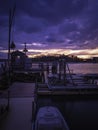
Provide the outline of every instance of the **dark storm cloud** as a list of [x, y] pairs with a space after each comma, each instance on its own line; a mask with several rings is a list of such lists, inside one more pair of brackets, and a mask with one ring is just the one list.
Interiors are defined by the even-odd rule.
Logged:
[[55, 44], [59, 43], [63, 43], [64, 41], [64, 40], [60, 35], [52, 33], [51, 32], [48, 36], [47, 35], [45, 39], [47, 43], [48, 42], [49, 44], [52, 43], [50, 44], [57, 43]]
[[25, 13], [23, 14], [27, 14], [33, 17], [34, 15], [34, 17], [43, 18], [48, 21], [52, 22], [56, 22], [61, 20], [59, 19], [65, 18], [67, 15], [69, 18], [69, 15], [75, 15], [80, 12], [81, 12], [83, 8], [84, 8], [87, 3], [87, 0], [82, 0], [84, 1], [78, 0], [69, 0], [71, 1], [67, 0], [23, 0], [19, 1], [15, 0], [1, 0], [0, 3], [1, 7], [0, 5], [0, 13], [4, 13], [8, 14], [8, 10], [14, 6], [15, 3], [16, 5], [16, 9], [18, 14]]
[[[96, 47], [97, 45], [98, 47], [98, 40], [95, 40], [96, 37], [98, 37], [98, 19], [97, 15], [98, 9], [98, 1], [96, 0], [92, 1], [94, 0], [89, 0], [88, 3], [88, 5], [86, 7], [79, 15], [77, 13], [77, 16], [70, 18], [63, 22], [62, 23], [59, 27], [59, 34], [61, 34], [65, 36], [65, 38], [67, 38], [71, 40], [68, 43], [68, 44], [73, 44], [77, 45], [77, 49], [79, 47], [87, 47], [87, 45], [89, 49], [90, 45], [92, 49], [92, 46]], [[84, 44], [88, 39], [89, 43], [90, 44]], [[91, 43], [89, 42], [93, 42], [93, 45]], [[66, 44], [67, 44], [67, 42], [65, 43]]]
[[4, 15], [7, 14], [9, 5], [9, 0], [0, 0], [0, 15]]
[[3, 27], [8, 27], [8, 17], [6, 16], [0, 16], [0, 25], [1, 29]]
[[10, 8], [16, 4], [17, 13], [20, 14], [18, 13], [22, 14], [21, 13], [27, 14], [33, 17], [43, 18], [44, 19], [50, 22], [50, 23], [54, 23], [59, 21], [66, 17], [67, 17], [78, 14], [78, 13], [82, 11], [82, 9], [84, 9], [87, 3], [87, 0], [23, 0], [19, 1], [15, 0], [1, 0], [1, 5], [2, 5], [0, 10], [2, 11], [0, 12], [4, 12], [8, 13], [9, 6]]
[[[37, 42], [38, 41], [45, 42], [45, 44], [49, 44], [48, 48], [52, 43], [55, 47], [56, 49], [58, 42], [58, 48], [60, 47], [64, 47], [73, 46], [77, 48], [75, 49], [84, 48], [94, 47], [92, 46], [97, 47], [98, 45], [98, 39], [95, 38], [98, 37], [98, 0], [19, 0], [0, 0], [0, 34], [2, 34], [0, 40], [0, 44], [1, 44], [6, 40], [7, 42], [8, 26], [8, 22], [9, 8], [11, 8], [16, 4], [15, 18], [14, 29], [16, 37], [17, 44], [18, 44], [23, 41], [27, 41], [31, 42], [31, 44], [36, 41]], [[4, 38], [6, 34], [6, 38], [4, 40]]]
[[59, 22], [65, 18], [65, 17], [69, 17], [77, 14], [82, 11], [83, 8], [84, 10], [86, 3], [87, 5], [87, 0], [82, 0], [84, 1], [78, 0], [33, 0], [32, 3], [32, 7], [33, 11], [32, 15], [36, 17], [44, 18], [48, 23], [49, 21], [49, 24], [55, 24]]
[[[89, 42], [89, 44], [88, 45], [92, 47], [96, 46], [94, 45], [98, 46], [98, 40], [94, 40], [98, 37], [98, 1], [96, 0], [92, 1], [94, 0], [89, 0], [89, 4], [87, 9], [86, 10], [83, 15], [83, 17], [85, 20], [86, 21], [84, 25], [84, 29], [82, 29], [80, 30], [81, 34], [80, 40], [82, 40], [82, 39], [86, 41], [87, 39]], [[91, 40], [92, 44], [90, 42]]]
[[[16, 20], [17, 24], [17, 25], [16, 29], [19, 31], [25, 32], [28, 33], [34, 33], [39, 32], [43, 29], [45, 25], [43, 25], [43, 24], [39, 19], [35, 19], [28, 16], [22, 16], [17, 19], [19, 20]], [[39, 21], [40, 21], [40, 22], [39, 23]]]
[[62, 24], [59, 29], [59, 33], [64, 34], [74, 31], [78, 30], [77, 24], [76, 23], [72, 23], [68, 22], [69, 23]]

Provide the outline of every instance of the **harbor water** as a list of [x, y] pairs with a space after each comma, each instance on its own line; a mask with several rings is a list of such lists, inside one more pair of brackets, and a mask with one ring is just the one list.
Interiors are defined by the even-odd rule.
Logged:
[[80, 74], [90, 74], [88, 73], [93, 74], [98, 74], [98, 63], [76, 63], [78, 64], [74, 63], [70, 64], [71, 63], [68, 64], [70, 69], [73, 73]]
[[[78, 74], [81, 74], [94, 73], [92, 74], [97, 73], [98, 75], [98, 63], [67, 63], [68, 66], [71, 72]], [[49, 63], [41, 63], [43, 64], [33, 63], [32, 66], [33, 70], [34, 68], [38, 69], [40, 67], [45, 66], [47, 69], [47, 66], [51, 67], [48, 69], [52, 69], [52, 63], [51, 62]], [[57, 68], [57, 73], [58, 71], [58, 66]]]

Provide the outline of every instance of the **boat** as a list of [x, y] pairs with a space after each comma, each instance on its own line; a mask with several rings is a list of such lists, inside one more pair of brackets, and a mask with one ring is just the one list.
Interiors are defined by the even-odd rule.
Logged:
[[35, 122], [34, 129], [32, 130], [69, 130], [69, 128], [66, 121], [65, 120], [58, 108], [53, 106], [42, 106], [44, 107], [40, 107], [37, 113]]

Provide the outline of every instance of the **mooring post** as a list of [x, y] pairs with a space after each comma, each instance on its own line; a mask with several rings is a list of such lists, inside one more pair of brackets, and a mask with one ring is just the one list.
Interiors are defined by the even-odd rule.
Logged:
[[8, 101], [7, 106], [7, 110], [9, 110], [10, 106], [10, 91], [8, 89]]
[[32, 123], [34, 120], [34, 101], [32, 101]]

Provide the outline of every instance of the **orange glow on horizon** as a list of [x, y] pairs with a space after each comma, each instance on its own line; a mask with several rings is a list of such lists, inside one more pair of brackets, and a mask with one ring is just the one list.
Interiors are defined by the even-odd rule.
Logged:
[[[80, 58], [86, 59], [94, 57], [98, 57], [98, 48], [94, 49], [90, 49], [78, 50], [64, 49], [53, 49], [39, 50], [35, 50], [31, 49], [27, 52], [29, 52], [28, 55], [30, 57], [34, 57], [44, 55], [64, 55], [62, 54], [67, 55], [72, 55], [76, 56]], [[37, 54], [31, 54], [35, 52]]]
[[[76, 56], [80, 58], [86, 59], [94, 57], [98, 57], [98, 48], [94, 49], [85, 49], [79, 50], [65, 49], [43, 49], [45, 50], [41, 49], [28, 49], [27, 55], [29, 56], [27, 57], [33, 57], [31, 58], [38, 56], [40, 56], [45, 55], [43, 56], [52, 55], [71, 55]], [[7, 54], [8, 52], [8, 50], [0, 50], [0, 53]], [[19, 51], [23, 52], [24, 51], [20, 49]]]

